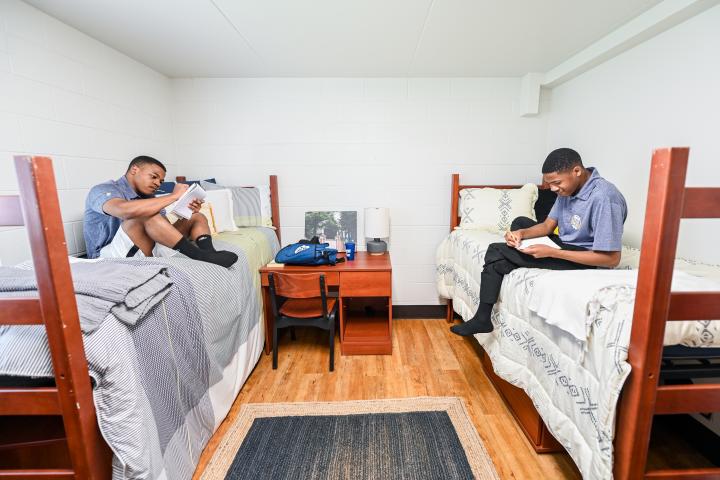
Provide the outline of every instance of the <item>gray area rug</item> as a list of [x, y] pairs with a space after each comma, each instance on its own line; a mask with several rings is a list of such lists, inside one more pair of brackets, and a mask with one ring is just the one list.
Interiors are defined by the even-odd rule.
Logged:
[[422, 397], [404, 399], [317, 403], [253, 404], [244, 405], [203, 473], [202, 478], [215, 480], [274, 479], [473, 479], [498, 479], [493, 466], [461, 400], [454, 397]]

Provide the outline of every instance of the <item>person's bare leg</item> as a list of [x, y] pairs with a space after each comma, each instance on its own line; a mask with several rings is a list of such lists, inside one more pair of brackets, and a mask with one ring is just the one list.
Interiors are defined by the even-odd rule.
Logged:
[[204, 214], [200, 213], [194, 213], [190, 219], [178, 219], [173, 225], [181, 234], [193, 241], [203, 235], [210, 235], [210, 230], [208, 221]]
[[164, 217], [161, 215], [157, 214], [144, 220], [144, 225], [147, 235], [156, 242], [166, 246], [172, 249], [184, 236]]
[[164, 217], [158, 214], [151, 217], [130, 221], [126, 220], [123, 224], [128, 223], [128, 228], [124, 230], [137, 246], [141, 248], [146, 256], [151, 256], [154, 243], [159, 243], [182, 253], [190, 258], [223, 266], [227, 268], [234, 264], [237, 260], [237, 255], [231, 252], [214, 252], [204, 251], [189, 242], [187, 238]]
[[142, 252], [146, 256], [152, 256], [152, 252], [155, 245], [155, 240], [153, 240], [147, 232], [145, 226], [146, 218], [126, 219], [121, 225], [121, 227], [132, 241]]
[[207, 218], [202, 213], [194, 213], [190, 219], [181, 219], [175, 222], [173, 226], [184, 235], [194, 241], [199, 248], [206, 250], [215, 251], [212, 241], [209, 224]]

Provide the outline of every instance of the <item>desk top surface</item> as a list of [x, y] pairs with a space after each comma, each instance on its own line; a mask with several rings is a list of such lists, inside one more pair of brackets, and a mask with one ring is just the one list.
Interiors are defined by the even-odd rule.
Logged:
[[392, 267], [389, 252], [381, 255], [371, 255], [366, 252], [356, 252], [354, 261], [347, 261], [332, 266], [328, 265], [316, 266], [290, 266], [278, 265], [276, 266], [270, 265], [260, 268], [260, 273], [277, 272], [332, 272], [377, 271], [391, 271]]

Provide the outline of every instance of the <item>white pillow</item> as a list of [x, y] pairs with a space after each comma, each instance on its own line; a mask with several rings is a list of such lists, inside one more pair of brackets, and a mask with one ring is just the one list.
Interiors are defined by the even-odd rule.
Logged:
[[205, 201], [211, 208], [212, 219], [207, 219], [214, 223], [215, 231], [218, 233], [237, 230], [234, 220], [233, 203], [231, 190], [225, 189], [220, 190], [210, 190], [206, 191], [207, 195]]
[[262, 221], [264, 226], [272, 226], [272, 209], [271, 200], [270, 189], [269, 185], [260, 185], [255, 187], [259, 190], [262, 216]]
[[516, 217], [523, 216], [536, 220], [534, 205], [538, 197], [537, 185], [529, 183], [517, 189], [473, 188], [460, 190], [460, 229], [483, 229], [498, 233], [504, 233], [509, 229], [512, 222]]

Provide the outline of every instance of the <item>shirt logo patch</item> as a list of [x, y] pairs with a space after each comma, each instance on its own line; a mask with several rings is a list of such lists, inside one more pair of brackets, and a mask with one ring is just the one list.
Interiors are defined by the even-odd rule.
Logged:
[[579, 230], [581, 226], [582, 221], [580, 216], [576, 214], [572, 216], [571, 221], [571, 225], [575, 230]]

